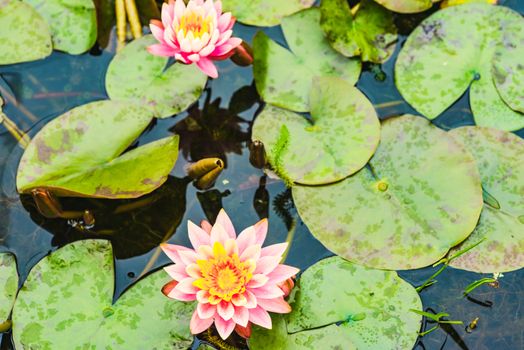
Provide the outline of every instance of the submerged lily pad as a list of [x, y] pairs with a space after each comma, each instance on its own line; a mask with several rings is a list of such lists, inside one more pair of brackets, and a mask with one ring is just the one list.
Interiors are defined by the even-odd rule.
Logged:
[[468, 4], [446, 8], [436, 13], [421, 23], [408, 38], [398, 58], [396, 65], [396, 84], [403, 97], [416, 109], [430, 119], [436, 118], [460, 97], [470, 87], [470, 103], [475, 120], [478, 125], [487, 126], [505, 130], [516, 130], [524, 127], [524, 114], [520, 112], [524, 99], [521, 87], [522, 83], [522, 53], [524, 49], [524, 20], [520, 14], [502, 6], [493, 6], [485, 4]]
[[390, 10], [395, 12], [402, 13], [416, 13], [424, 11], [430, 9], [433, 5], [433, 4], [441, 0], [374, 0], [378, 3]]
[[326, 186], [313, 187], [293, 186], [293, 196], [298, 212], [314, 236], [334, 253], [357, 263], [370, 267], [388, 269], [411, 269], [423, 267], [433, 263], [446, 254], [450, 248], [465, 240], [474, 229], [482, 208], [482, 193], [478, 171], [474, 160], [469, 152], [446, 133], [422, 118], [408, 115], [386, 120], [382, 126], [381, 142], [368, 167], [340, 182]]
[[339, 257], [333, 257], [322, 260], [305, 271], [300, 278], [296, 292], [291, 299], [292, 312], [284, 316], [273, 317], [273, 330], [267, 330], [255, 327], [250, 342], [251, 349], [352, 349], [364, 350], [409, 349], [415, 344], [422, 317], [408, 310], [413, 309], [422, 309], [422, 303], [415, 289], [399, 277], [396, 272], [371, 269], [354, 264]]
[[313, 79], [320, 76], [334, 76], [342, 78], [352, 85], [356, 83], [360, 74], [361, 66], [360, 61], [356, 59], [348, 59], [332, 49], [324, 35], [320, 25], [320, 9], [312, 8], [285, 18], [282, 22], [282, 28], [291, 52], [270, 39], [265, 33], [259, 31], [254, 40], [254, 75], [257, 89], [264, 101], [279, 107], [299, 112], [309, 111], [309, 96]]
[[9, 253], [0, 253], [0, 284], [1, 288], [0, 293], [0, 325], [7, 320], [10, 314], [15, 300], [18, 288], [18, 274], [16, 265], [16, 261], [13, 255]]
[[31, 61], [41, 59], [50, 55], [52, 51], [51, 37], [48, 25], [42, 17], [28, 4], [15, 0], [0, 0], [0, 41], [0, 65], [4, 65]]
[[482, 239], [486, 240], [467, 253], [452, 261], [451, 265], [455, 267], [482, 273], [505, 272], [520, 269], [524, 266], [524, 140], [510, 133], [488, 128], [469, 126], [452, 130], [449, 134], [462, 142], [475, 158], [480, 172], [484, 193], [484, 207], [477, 227], [473, 233], [464, 243], [465, 247], [470, 246]]
[[394, 51], [397, 38], [397, 30], [393, 20], [393, 14], [371, 0], [364, 0], [359, 3], [359, 7], [355, 14], [353, 14], [346, 0], [323, 0], [320, 7], [322, 15], [321, 20], [321, 24], [328, 40], [335, 50], [348, 57], [361, 56], [363, 61], [369, 61], [379, 63], [386, 61]]
[[[311, 120], [292, 112], [268, 105], [256, 119], [253, 126], [252, 139], [263, 141], [270, 162], [279, 174], [286, 177], [293, 182], [311, 185], [331, 183], [342, 179], [356, 172], [366, 164], [377, 148], [380, 138], [380, 124], [373, 106], [359, 90], [342, 79], [331, 77], [315, 79], [311, 93]], [[285, 149], [277, 150], [282, 128], [286, 128], [290, 134]]]
[[147, 35], [130, 43], [114, 57], [109, 66], [106, 77], [106, 89], [110, 99], [138, 102], [153, 109], [157, 118], [166, 118], [185, 110], [199, 98], [207, 81], [207, 77], [194, 65], [185, 65], [177, 62], [165, 70], [169, 58], [154, 56], [147, 51], [147, 47], [157, 42], [153, 35]]
[[47, 22], [50, 27], [54, 49], [66, 52], [72, 54], [80, 54], [89, 50], [95, 43], [97, 36], [97, 27], [96, 10], [92, 0], [22, 0], [33, 6]]
[[179, 302], [165, 297], [160, 290], [171, 278], [163, 271], [158, 271], [139, 281], [128, 290], [113, 304], [114, 278], [113, 256], [110, 242], [101, 240], [86, 240], [70, 244], [52, 253], [41, 261], [32, 269], [17, 298], [13, 311], [13, 337], [16, 349], [86, 349], [90, 348], [103, 349], [187, 349], [193, 340], [188, 327], [194, 306], [192, 303]]
[[251, 0], [222, 0], [224, 10], [232, 12], [239, 22], [250, 25], [261, 26], [274, 26], [280, 24], [281, 20], [285, 17], [312, 6], [315, 2], [315, 0]]
[[165, 138], [134, 149], [122, 154], [137, 138], [152, 120], [151, 112], [146, 108], [135, 105], [112, 101], [98, 101], [75, 108], [50, 122], [32, 139], [20, 162], [17, 177], [17, 188], [20, 193], [27, 193], [36, 188], [49, 188], [54, 194], [69, 196], [80, 196], [106, 198], [135, 198], [148, 193], [159, 187], [167, 178], [176, 161], [178, 154], [178, 136]]

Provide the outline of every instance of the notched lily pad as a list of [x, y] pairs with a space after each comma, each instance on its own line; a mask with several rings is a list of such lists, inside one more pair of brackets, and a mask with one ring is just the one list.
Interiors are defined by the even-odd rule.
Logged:
[[395, 12], [402, 13], [415, 13], [422, 12], [431, 8], [433, 4], [441, 0], [374, 0], [378, 3], [390, 10]]
[[474, 160], [470, 153], [445, 132], [432, 125], [422, 118], [408, 115], [386, 120], [382, 126], [380, 145], [367, 167], [343, 181], [326, 186], [313, 187], [293, 186], [293, 196], [298, 212], [314, 236], [334, 253], [354, 262], [370, 267], [395, 270], [420, 268], [432, 264], [447, 253], [449, 249], [466, 239], [476, 226], [482, 207], [482, 193], [478, 171]]
[[114, 276], [113, 256], [110, 242], [101, 240], [86, 240], [70, 244], [52, 253], [39, 262], [31, 271], [18, 296], [13, 311], [13, 338], [16, 349], [64, 349], [85, 348], [108, 349], [187, 349], [193, 340], [188, 325], [195, 305], [166, 298], [160, 291], [163, 285], [170, 280], [164, 271], [159, 271], [148, 276], [138, 282], [128, 290], [113, 304]]
[[322, 15], [321, 20], [321, 24], [328, 40], [334, 49], [347, 57], [360, 56], [363, 61], [369, 61], [377, 63], [381, 63], [385, 61], [390, 57], [394, 50], [397, 39], [397, 30], [393, 20], [393, 14], [371, 0], [364, 0], [359, 3], [357, 12], [353, 14], [346, 0], [323, 0], [320, 7]]
[[524, 140], [510, 133], [488, 128], [469, 126], [451, 130], [450, 134], [465, 145], [475, 158], [480, 172], [484, 193], [484, 207], [478, 225], [473, 233], [464, 243], [464, 247], [470, 246], [482, 239], [486, 240], [467, 253], [452, 261], [451, 265], [455, 267], [482, 273], [490, 273], [512, 271], [524, 267]]
[[[311, 91], [311, 120], [298, 114], [268, 105], [256, 119], [253, 127], [252, 138], [263, 142], [270, 162], [277, 173], [293, 182], [310, 185], [331, 183], [342, 179], [356, 172], [366, 164], [376, 149], [380, 139], [380, 124], [373, 106], [359, 90], [342, 79], [332, 77], [316, 78]], [[289, 140], [282, 140], [282, 127], [289, 132]]]
[[50, 31], [48, 26], [44, 19], [28, 4], [15, 0], [0, 0], [0, 41], [0, 65], [5, 65], [36, 60], [44, 58], [50, 55], [52, 51], [52, 47]]
[[285, 18], [282, 22], [282, 27], [286, 40], [291, 51], [289, 51], [270, 39], [264, 32], [257, 33], [254, 40], [254, 75], [257, 89], [264, 101], [279, 107], [299, 112], [309, 111], [309, 95], [314, 77], [333, 76], [342, 78], [352, 85], [356, 83], [360, 74], [361, 66], [360, 61], [356, 59], [348, 59], [332, 49], [324, 35], [320, 25], [320, 9], [312, 8]]
[[0, 328], [2, 323], [6, 321], [11, 313], [12, 308], [14, 304], [18, 288], [18, 274], [16, 265], [16, 261], [13, 255], [9, 253], [0, 253], [0, 318]]
[[460, 97], [470, 86], [470, 103], [475, 120], [478, 125], [492, 127], [504, 130], [517, 130], [524, 127], [524, 115], [522, 109], [524, 102], [524, 95], [521, 88], [524, 74], [522, 56], [524, 49], [524, 20], [520, 14], [502, 6], [493, 6], [486, 4], [468, 4], [459, 6], [453, 6], [437, 12], [420, 24], [409, 37], [399, 55], [396, 65], [396, 84], [403, 97], [416, 109], [430, 119], [436, 118]]
[[244, 0], [222, 0], [224, 10], [232, 12], [239, 22], [250, 25], [261, 26], [274, 26], [280, 24], [281, 20], [285, 17], [312, 6], [315, 2], [315, 0], [287, 0], [283, 1], [279, 0], [252, 0], [248, 1]]
[[34, 137], [22, 156], [17, 175], [17, 188], [20, 193], [27, 193], [36, 188], [47, 188], [57, 195], [106, 198], [135, 198], [148, 193], [162, 185], [176, 162], [178, 151], [178, 136], [165, 138], [134, 149], [122, 154], [137, 138], [153, 119], [150, 109], [135, 105], [112, 101], [98, 101], [75, 108], [50, 122]]
[[106, 89], [110, 98], [114, 100], [131, 101], [140, 103], [151, 108], [158, 118], [166, 118], [185, 110], [199, 98], [207, 81], [207, 77], [194, 65], [185, 65], [177, 62], [165, 70], [168, 59], [164, 57], [155, 56], [149, 53], [146, 48], [158, 41], [151, 35], [147, 35], [130, 43], [114, 57], [109, 66], [106, 77]]
[[97, 36], [97, 23], [95, 6], [92, 0], [22, 0], [33, 6], [40, 15], [46, 20], [50, 27], [54, 49], [66, 52], [72, 54], [81, 54], [89, 50], [95, 43]]
[[273, 318], [273, 330], [266, 330], [256, 327], [250, 340], [250, 348], [255, 350], [264, 349], [354, 349], [363, 350], [408, 349], [412, 348], [417, 339], [422, 317], [408, 310], [413, 309], [421, 309], [422, 303], [415, 289], [399, 277], [396, 272], [376, 270], [357, 265], [338, 257], [333, 257], [322, 260], [306, 270], [300, 278], [295, 294], [291, 298], [292, 313]]

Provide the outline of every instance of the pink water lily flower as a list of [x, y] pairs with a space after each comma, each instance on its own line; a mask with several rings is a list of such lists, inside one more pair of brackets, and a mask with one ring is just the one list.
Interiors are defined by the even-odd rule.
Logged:
[[152, 33], [159, 43], [148, 47], [148, 51], [154, 55], [172, 57], [186, 64], [195, 63], [204, 73], [213, 78], [218, 77], [218, 73], [213, 61], [227, 59], [234, 53], [234, 49], [242, 43], [241, 39], [232, 37], [232, 28], [236, 20], [230, 12], [222, 13], [222, 6], [221, 1], [205, 0], [190, 0], [186, 6], [183, 0], [170, 0], [168, 4], [164, 3], [162, 7], [161, 21], [157, 20], [151, 20], [150, 27]]
[[283, 286], [289, 286], [289, 279], [298, 273], [299, 269], [279, 263], [288, 244], [282, 243], [261, 248], [267, 233], [268, 223], [265, 219], [245, 229], [237, 236], [232, 223], [225, 211], [221, 210], [213, 227], [205, 220], [200, 227], [189, 221], [188, 226], [189, 238], [194, 249], [176, 245], [163, 244], [162, 249], [175, 264], [169, 266], [164, 269], [174, 280], [164, 287], [163, 291], [168, 297], [183, 301], [199, 301], [190, 323], [190, 329], [193, 334], [202, 333], [214, 323], [221, 338], [225, 339], [237, 328], [237, 332], [244, 336], [249, 335], [251, 323], [270, 329], [272, 324], [269, 312], [282, 313], [290, 312], [291, 308], [284, 298], [288, 291]]

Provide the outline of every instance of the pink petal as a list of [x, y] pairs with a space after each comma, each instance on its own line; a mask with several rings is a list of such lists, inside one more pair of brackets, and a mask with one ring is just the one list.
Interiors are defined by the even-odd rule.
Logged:
[[214, 3], [215, 9], [217, 14], [220, 15], [222, 12], [222, 4], [220, 0]]
[[208, 44], [207, 46], [202, 49], [199, 53], [201, 57], [205, 57], [210, 55], [215, 49], [215, 45], [213, 44]]
[[211, 57], [220, 57], [225, 55], [231, 52], [234, 48], [233, 46], [226, 44], [214, 48], [216, 49], [210, 54], [208, 55]]
[[252, 288], [256, 288], [260, 287], [264, 285], [268, 282], [269, 278], [265, 275], [261, 274], [255, 274], [251, 279], [247, 285], [247, 287]]
[[216, 219], [215, 223], [219, 223], [225, 230], [230, 238], [235, 239], [236, 237], [236, 232], [231, 220], [227, 214], [224, 209], [221, 209]]
[[215, 318], [215, 325], [217, 330], [219, 334], [222, 339], [227, 339], [234, 329], [236, 324], [235, 323], [232, 319], [226, 321], [219, 316]]
[[244, 296], [246, 299], [246, 304], [243, 306], [249, 309], [252, 309], [256, 307], [257, 305], [257, 299], [255, 295], [248, 290], [245, 291]]
[[180, 281], [190, 276], [186, 273], [186, 269], [185, 265], [181, 264], [174, 264], [166, 267], [164, 269], [169, 275], [172, 278], [177, 281]]
[[273, 271], [280, 263], [281, 257], [277, 256], [265, 256], [267, 257], [263, 257], [259, 258], [256, 264], [255, 274], [261, 273], [266, 275]]
[[199, 62], [197, 62], [197, 65], [201, 71], [207, 75], [212, 78], [217, 78], [218, 76], [218, 72], [215, 66], [212, 61], [206, 58], [201, 58]]
[[209, 298], [210, 294], [207, 292], [209, 291], [201, 290], [196, 293], [196, 300], [200, 303], [205, 304], [209, 303]]
[[195, 63], [199, 61], [200, 59], [200, 55], [198, 54], [190, 54], [192, 55], [188, 55], [188, 59], [192, 62]]
[[192, 245], [195, 249], [197, 249], [202, 245], [210, 245], [210, 236], [201, 228], [192, 222], [188, 220], [188, 235]]
[[254, 225], [254, 226], [256, 238], [256, 244], [262, 245], [264, 242], [267, 234], [268, 228], [268, 221], [267, 219], [263, 219]]
[[244, 250], [240, 256], [240, 261], [242, 262], [250, 259], [253, 260], [257, 261], [259, 259], [261, 250], [261, 246], [259, 245], [253, 245]]
[[216, 312], [216, 305], [208, 304], [210, 303], [204, 304], [199, 303], [197, 306], [197, 311], [200, 318], [205, 319], [211, 318], [215, 316]]
[[188, 248], [183, 246], [164, 243], [160, 245], [160, 246], [162, 250], [173, 262], [177, 264], [181, 264], [185, 265], [182, 260], [180, 256], [180, 252], [184, 251], [188, 251], [192, 250]]
[[229, 237], [227, 233], [221, 224], [217, 223], [215, 223], [212, 228], [210, 238], [211, 236], [211, 245], [213, 246], [215, 242], [218, 242], [224, 245], [227, 239], [228, 241]]
[[261, 257], [272, 256], [276, 256], [281, 257], [284, 253], [288, 246], [288, 242], [283, 242], [285, 243], [281, 243], [272, 245], [262, 248], [261, 255]]
[[212, 324], [213, 322], [213, 318], [203, 319], [199, 317], [197, 310], [195, 310], [191, 319], [190, 324], [190, 330], [192, 334], [198, 334], [203, 332], [209, 328]]
[[235, 311], [233, 316], [232, 318], [234, 322], [243, 327], [246, 327], [249, 319], [249, 312], [247, 308], [243, 307], [235, 307]]
[[197, 279], [202, 278], [201, 270], [199, 266], [196, 264], [191, 264], [186, 267], [184, 272], [187, 274], [187, 277], [191, 277]]
[[213, 251], [211, 246], [205, 245], [201, 245], [198, 249], [198, 254], [201, 259], [206, 260], [213, 257], [214, 255]]
[[202, 220], [200, 224], [201, 228], [208, 234], [212, 233], [211, 232], [212, 226], [207, 220]]
[[247, 304], [247, 300], [245, 296], [242, 294], [236, 294], [232, 297], [231, 301], [234, 305], [235, 306], [239, 307], [244, 306]]
[[259, 298], [257, 299], [258, 305], [264, 309], [265, 310], [269, 312], [281, 313], [282, 314], [291, 312], [292, 310], [290, 306], [282, 297], [278, 298], [270, 299], [265, 299]]
[[237, 254], [239, 253], [236, 241], [235, 239], [228, 239], [225, 243], [225, 249], [228, 256], [235, 254], [239, 255]]
[[196, 280], [192, 277], [188, 277], [180, 281], [179, 282], [175, 289], [182, 293], [189, 294], [195, 294], [195, 299], [196, 297], [196, 293], [201, 289], [199, 289], [192, 284]]
[[170, 298], [175, 299], [181, 301], [193, 301], [196, 299], [196, 295], [194, 294], [189, 294], [183, 293], [176, 289], [176, 287], [172, 289], [167, 296]]
[[218, 22], [217, 26], [220, 32], [224, 32], [228, 30], [229, 25], [232, 19], [232, 15], [231, 12], [227, 12], [227, 13], [222, 14], [218, 20]]
[[154, 55], [159, 56], [166, 57], [170, 57], [175, 56], [176, 52], [176, 50], [164, 44], [154, 44], [152, 45], [147, 47], [148, 52]]
[[269, 299], [271, 299], [281, 297], [285, 294], [284, 293], [278, 286], [274, 285], [267, 285], [267, 284], [261, 287], [252, 289], [250, 287], [249, 291], [253, 293], [256, 296], [257, 300], [257, 304], [258, 302], [258, 298]]
[[175, 60], [176, 58], [179, 62], [180, 61], [185, 64], [189, 64], [190, 62], [184, 55], [180, 53], [176, 53], [175, 56]]
[[217, 309], [218, 315], [227, 321], [231, 319], [232, 318], [235, 311], [233, 304], [228, 302], [222, 301], [217, 305]]
[[195, 263], [198, 259], [198, 254], [193, 250], [189, 249], [187, 250], [179, 251], [179, 255], [181, 260], [184, 265], [189, 265]]
[[249, 310], [249, 321], [260, 326], [265, 328], [270, 329], [272, 328], [272, 324], [271, 319], [269, 315], [262, 307], [258, 306], [255, 309]]
[[232, 30], [228, 30], [226, 31], [221, 33], [218, 40], [216, 44], [217, 47], [223, 45], [226, 41], [230, 39], [232, 35]]
[[163, 44], [164, 42], [164, 28], [163, 23], [157, 20], [151, 20], [149, 27], [153, 35], [159, 42]]
[[183, 0], [176, 0], [174, 7], [174, 12], [175, 16], [177, 19], [177, 23], [178, 23], [186, 8], [185, 4]]
[[272, 272], [267, 275], [272, 283], [278, 284], [285, 281], [289, 278], [295, 276], [300, 270], [294, 267], [286, 265], [278, 265]]
[[162, 3], [161, 17], [164, 28], [170, 27], [172, 25], [173, 21], [173, 16], [172, 18], [173, 10], [173, 5], [164, 3], [163, 5]]
[[249, 247], [254, 245], [256, 241], [256, 231], [254, 228], [254, 226], [250, 226], [243, 230], [239, 235], [237, 239], [237, 243], [239, 250], [241, 254]]

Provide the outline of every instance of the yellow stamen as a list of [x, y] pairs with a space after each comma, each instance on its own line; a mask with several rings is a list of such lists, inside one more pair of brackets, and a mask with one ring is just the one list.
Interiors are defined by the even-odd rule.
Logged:
[[185, 14], [181, 17], [178, 25], [175, 29], [177, 33], [182, 29], [184, 36], [187, 36], [189, 32], [192, 32], [194, 38], [200, 38], [206, 33], [211, 34], [210, 30], [212, 26], [213, 17], [208, 15], [205, 19], [201, 14], [197, 14], [194, 10], [190, 12]]

